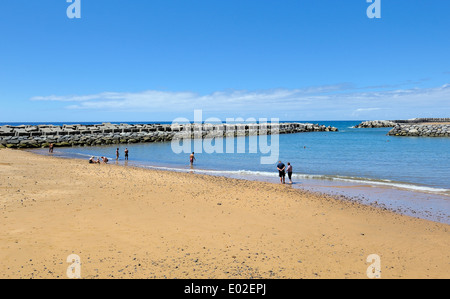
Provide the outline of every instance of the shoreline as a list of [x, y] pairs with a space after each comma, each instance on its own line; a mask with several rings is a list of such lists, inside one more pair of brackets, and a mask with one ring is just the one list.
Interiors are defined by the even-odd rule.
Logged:
[[[450, 225], [450, 212], [444, 204], [450, 197], [450, 190], [403, 182], [399, 182], [383, 179], [374, 179], [336, 176], [303, 174], [294, 173], [293, 178], [294, 183], [290, 187], [306, 191], [328, 195], [343, 200], [352, 201], [367, 205], [390, 210], [396, 213], [438, 222]], [[203, 175], [232, 178], [242, 180], [257, 181], [278, 184], [278, 173], [272, 173], [241, 170], [241, 171], [206, 169], [178, 165], [156, 165], [142, 161], [117, 161], [109, 156], [110, 164], [128, 167], [132, 166], [137, 168], [166, 171], [180, 173], [193, 173]], [[25, 149], [29, 152], [48, 157], [56, 157], [66, 159], [73, 159], [86, 160], [76, 155], [68, 155], [56, 152], [50, 155], [45, 151], [33, 149]], [[85, 156], [91, 157], [91, 154]]]
[[369, 265], [365, 259], [371, 254], [379, 254], [382, 262], [382, 278], [449, 278], [449, 225], [398, 214], [394, 212], [272, 183], [242, 180], [216, 176], [144, 169], [132, 166], [90, 165], [84, 160], [49, 157], [23, 151], [0, 149], [0, 174], [3, 182], [0, 186], [2, 226], [0, 242], [1, 278], [64, 278], [68, 264], [65, 259], [71, 253], [79, 254], [83, 262], [82, 278], [367, 278], [365, 271]]

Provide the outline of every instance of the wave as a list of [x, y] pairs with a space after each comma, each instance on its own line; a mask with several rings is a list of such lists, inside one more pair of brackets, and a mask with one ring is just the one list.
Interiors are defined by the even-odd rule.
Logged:
[[403, 182], [398, 182], [390, 180], [382, 179], [374, 179], [354, 177], [330, 176], [335, 180], [352, 182], [359, 183], [365, 183], [384, 186], [410, 190], [427, 192], [436, 193], [450, 193], [450, 189], [439, 188], [419, 185]]
[[[376, 179], [360, 177], [333, 175], [311, 174], [295, 173], [293, 175], [293, 179], [313, 180], [324, 181], [345, 182], [359, 185], [363, 184], [375, 187], [385, 187], [404, 190], [427, 193], [438, 194], [450, 196], [450, 189], [440, 188], [415, 184], [406, 182], [395, 181], [386, 179]], [[239, 178], [261, 179], [278, 178], [278, 173], [276, 172], [241, 170], [219, 170], [191, 168], [187, 165], [186, 168], [182, 168], [175, 166], [171, 167], [163, 166], [150, 165], [143, 163], [136, 163], [130, 162], [136, 166], [162, 170], [184, 172], [188, 172], [211, 175], [224, 176], [231, 176]], [[70, 153], [55, 151], [56, 154], [60, 154], [64, 157], [71, 158], [75, 157], [82, 158], [87, 157], [89, 158], [93, 155], [80, 152]], [[112, 162], [112, 158], [108, 157]]]
[[[307, 179], [327, 181], [337, 181], [360, 184], [380, 186], [413, 191], [441, 194], [450, 196], [450, 189], [432, 187], [413, 184], [405, 182], [400, 182], [384, 179], [375, 179], [358, 177], [331, 175], [309, 174], [298, 174], [293, 173], [292, 177], [298, 179]], [[202, 169], [180, 168], [176, 168], [157, 166], [147, 166], [146, 167], [155, 169], [185, 172], [189, 172], [202, 174], [219, 175], [230, 175], [244, 178], [247, 177], [256, 177], [274, 178], [278, 177], [278, 173], [274, 172], [255, 171], [245, 170], [239, 170], [235, 171], [231, 170], [214, 170]]]
[[56, 151], [55, 149], [54, 153], [55, 153], [71, 157], [72, 156], [78, 156], [85, 157], [89, 157], [89, 158], [93, 156], [94, 155], [89, 154], [79, 153], [68, 154], [64, 152]]
[[[79, 158], [81, 159], [95, 157], [95, 158], [103, 156], [101, 155], [96, 155], [81, 153], [77, 152], [71, 153], [60, 151], [55, 150], [53, 153], [62, 157], [69, 158]], [[104, 156], [110, 160], [116, 159], [115, 158]]]

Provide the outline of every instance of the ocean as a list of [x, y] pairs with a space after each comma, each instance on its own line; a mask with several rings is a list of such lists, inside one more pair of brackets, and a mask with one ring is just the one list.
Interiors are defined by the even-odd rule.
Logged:
[[[445, 223], [450, 223], [450, 138], [396, 137], [386, 135], [390, 128], [355, 129], [351, 127], [362, 121], [306, 121], [336, 127], [340, 132], [316, 132], [278, 135], [279, 145], [275, 158], [285, 163], [290, 162], [294, 169], [293, 183], [286, 188], [299, 188], [328, 194], [389, 209], [399, 213]], [[215, 139], [213, 143], [208, 143], [224, 150], [206, 154], [203, 140], [196, 140], [181, 153], [175, 153], [171, 142], [86, 147], [56, 148], [53, 155], [64, 157], [87, 159], [92, 156], [98, 157], [105, 156], [113, 163], [157, 169], [225, 176], [242, 179], [257, 180], [279, 183], [276, 162], [269, 164], [261, 164], [261, 157], [268, 157], [269, 153], [261, 152], [258, 148], [261, 136], [252, 136], [221, 139]], [[195, 151], [196, 160], [192, 168], [189, 162], [189, 153]], [[129, 151], [129, 161], [125, 161], [123, 152], [126, 146]], [[120, 159], [115, 161], [115, 151], [118, 146], [120, 150]], [[47, 155], [47, 149], [32, 150]], [[271, 146], [272, 136], [268, 136], [268, 142]]]

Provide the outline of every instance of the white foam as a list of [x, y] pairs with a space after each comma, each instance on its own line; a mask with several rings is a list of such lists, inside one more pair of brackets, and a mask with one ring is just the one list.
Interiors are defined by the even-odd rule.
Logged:
[[[388, 187], [407, 190], [450, 195], [450, 189], [423, 186], [402, 182], [397, 182], [385, 179], [378, 180], [365, 178], [337, 176], [324, 175], [306, 174], [300, 174], [293, 174], [293, 178], [302, 179], [324, 180], [339, 181], [353, 183]], [[214, 170], [182, 168], [176, 168], [153, 166], [147, 166], [147, 167], [156, 169], [165, 170], [187, 172], [216, 175], [231, 175], [243, 177], [247, 176], [262, 177], [278, 177], [278, 172], [272, 172], [256, 171], [244, 170], [231, 171], [223, 170]]]
[[396, 182], [389, 180], [374, 180], [362, 178], [354, 178], [336, 177], [335, 180], [347, 181], [349, 182], [364, 183], [376, 185], [380, 185], [389, 187], [393, 187], [401, 189], [406, 189], [410, 190], [427, 192], [438, 193], [450, 193], [450, 189], [439, 188], [424, 186], [417, 185], [406, 183], [400, 182]]

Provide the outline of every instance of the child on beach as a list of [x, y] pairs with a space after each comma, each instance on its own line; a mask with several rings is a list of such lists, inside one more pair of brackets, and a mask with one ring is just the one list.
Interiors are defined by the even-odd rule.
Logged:
[[94, 159], [94, 156], [93, 156], [89, 159], [89, 163], [92, 164], [100, 164], [100, 160], [98, 158], [96, 162]]

